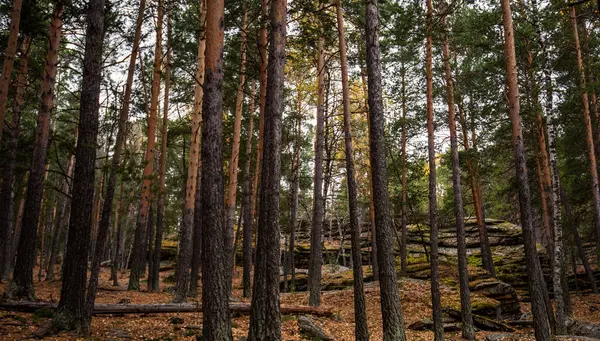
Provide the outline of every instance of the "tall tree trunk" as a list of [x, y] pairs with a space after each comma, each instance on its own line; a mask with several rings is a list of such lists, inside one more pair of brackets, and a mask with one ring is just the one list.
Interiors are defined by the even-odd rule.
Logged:
[[[442, 24], [444, 33], [442, 49], [443, 53], [447, 101], [448, 107], [448, 118], [450, 135], [452, 162], [452, 178], [455, 220], [457, 236], [458, 269], [459, 275], [462, 329], [462, 335], [463, 339], [474, 340], [475, 336], [475, 331], [471, 308], [469, 284], [469, 278], [467, 266], [467, 256], [465, 234], [464, 217], [461, 180], [456, 124], [453, 81], [450, 60], [450, 52], [446, 14], [442, 18]], [[442, 10], [448, 10], [446, 2], [442, 1]]]
[[[96, 149], [98, 131], [99, 101], [102, 66], [102, 56], [104, 33], [104, 22], [105, 0], [90, 0], [87, 13], [86, 41], [83, 66], [77, 148], [75, 154], [75, 164], [73, 184], [73, 193], [68, 241], [66, 249], [61, 295], [56, 315], [52, 322], [52, 329], [57, 330], [76, 330], [79, 334], [88, 335], [89, 331], [97, 283], [97, 278], [91, 277], [88, 292], [88, 298], [86, 303], [87, 260], [92, 219], [93, 189], [95, 175]], [[105, 239], [106, 231], [99, 230], [96, 253], [92, 259], [92, 269], [99, 267], [100, 258]]]
[[512, 17], [509, 0], [501, 0], [505, 37], [504, 52], [505, 56], [508, 91], [508, 105], [511, 122], [515, 157], [515, 165], [519, 196], [521, 224], [523, 230], [524, 248], [529, 280], [529, 289], [532, 305], [533, 319], [535, 335], [537, 340], [549, 340], [551, 336], [551, 328], [548, 318], [548, 313], [545, 301], [543, 276], [541, 272], [541, 267], [537, 255], [535, 239], [532, 224], [530, 191], [527, 176], [527, 170], [520, 115], [519, 91], [517, 81], [517, 68]]
[[401, 261], [401, 273], [406, 276], [407, 272], [407, 259], [408, 255], [407, 244], [407, 152], [406, 148], [407, 144], [407, 111], [406, 78], [406, 68], [403, 62], [401, 73], [401, 89], [402, 111], [401, 145], [401, 160], [402, 166], [401, 183], [402, 187], [401, 194], [401, 241], [400, 245]]
[[11, 16], [8, 35], [8, 42], [4, 57], [2, 72], [0, 76], [0, 144], [1, 146], [5, 118], [8, 94], [8, 90], [12, 75], [14, 61], [16, 56], [17, 50], [19, 30], [21, 15], [22, 0], [13, 0], [12, 5]]
[[247, 19], [247, 12], [244, 4], [242, 24], [240, 32], [241, 37], [239, 83], [237, 90], [236, 99], [235, 113], [233, 137], [232, 150], [228, 173], [229, 177], [225, 207], [225, 240], [226, 254], [233, 256], [225, 258], [229, 263], [228, 268], [233, 269], [227, 273], [227, 278], [230, 292], [231, 291], [232, 271], [235, 266], [235, 252], [233, 240], [233, 233], [235, 218], [238, 176], [238, 167], [240, 150], [241, 124], [243, 107], [246, 73], [246, 41]]
[[114, 232], [113, 255], [111, 267], [111, 275], [113, 282], [113, 286], [119, 286], [118, 275], [118, 271], [121, 265], [122, 252], [121, 243], [121, 237], [123, 230], [123, 226], [122, 222], [124, 217], [127, 215], [125, 211], [126, 204], [125, 203], [126, 199], [124, 196], [124, 181], [121, 181], [120, 190], [119, 202], [115, 214], [114, 221], [115, 227]]
[[314, 173], [313, 200], [313, 212], [310, 245], [310, 255], [309, 264], [308, 287], [310, 292], [309, 299], [310, 306], [320, 306], [321, 276], [321, 269], [323, 261], [322, 256], [323, 252], [322, 247], [324, 212], [323, 185], [323, 162], [324, 140], [324, 73], [325, 69], [324, 52], [324, 37], [318, 39], [317, 55], [318, 60], [317, 67], [317, 90], [318, 94], [317, 101], [315, 142]]
[[37, 231], [39, 220], [49, 139], [50, 129], [50, 117], [55, 95], [54, 85], [57, 71], [58, 55], [62, 30], [62, 16], [64, 9], [63, 3], [59, 1], [55, 2], [49, 30], [49, 47], [47, 52], [43, 78], [40, 105], [37, 122], [33, 155], [24, 209], [27, 213], [23, 217], [17, 256], [12, 280], [7, 290], [8, 296], [15, 298], [20, 297], [34, 299], [33, 277], [32, 273], [35, 262], [35, 248], [37, 244]]
[[295, 239], [296, 227], [298, 223], [298, 214], [301, 166], [301, 147], [302, 125], [302, 92], [298, 88], [297, 107], [297, 122], [293, 161], [292, 172], [293, 172], [291, 189], [290, 226], [289, 261], [289, 265], [291, 274], [290, 285], [291, 291], [295, 290]]
[[194, 215], [194, 220], [192, 242], [191, 278], [190, 283], [189, 296], [194, 297], [197, 295], [198, 278], [200, 271], [200, 267], [202, 260], [202, 209], [201, 168], [201, 161], [200, 159], [198, 168], [197, 179]]
[[21, 184], [18, 207], [16, 209], [14, 221], [14, 226], [12, 229], [12, 234], [10, 237], [10, 250], [6, 250], [10, 255], [6, 261], [3, 277], [8, 279], [11, 273], [13, 272], [15, 264], [15, 258], [20, 239], [22, 224], [22, 220], [24, 213], [26, 194], [28, 179], [28, 173], [26, 172], [23, 177]]
[[284, 106], [284, 76], [286, 32], [287, 0], [271, 0], [270, 23], [271, 30], [270, 35], [268, 75], [264, 113], [264, 147], [263, 164], [261, 168], [261, 183], [257, 249], [254, 283], [248, 340], [252, 341], [281, 340], [281, 322], [279, 302], [280, 235], [279, 217], [280, 211], [279, 201], [281, 166], [282, 115]]
[[243, 297], [247, 298], [250, 297], [251, 289], [251, 283], [252, 253], [252, 238], [253, 234], [252, 227], [253, 225], [251, 213], [251, 176], [250, 171], [251, 165], [252, 143], [254, 127], [255, 95], [255, 82], [251, 83], [250, 104], [248, 114], [250, 119], [246, 144], [246, 162], [244, 172], [243, 207], [243, 244], [242, 248], [243, 260], [243, 272], [242, 277]]
[[149, 287], [149, 291], [155, 292], [159, 292], [160, 266], [160, 259], [163, 233], [165, 202], [166, 175], [167, 167], [167, 153], [168, 131], [169, 95], [170, 91], [172, 62], [172, 50], [171, 45], [172, 33], [171, 12], [172, 8], [169, 8], [167, 15], [167, 55], [165, 63], [165, 84], [163, 108], [163, 118], [161, 134], [160, 169], [160, 173], [156, 214], [156, 231], [154, 243], [154, 249], [151, 254], [153, 267], [150, 270]]
[[223, 215], [224, 211], [222, 140], [222, 87], [223, 83], [224, 5], [223, 0], [212, 0], [207, 2], [206, 41], [204, 96], [202, 111], [203, 124], [202, 129], [202, 221], [207, 222], [203, 227], [203, 245], [202, 290], [203, 322], [203, 339], [208, 340], [223, 341], [232, 340], [231, 321], [228, 306], [228, 272], [232, 272], [230, 267], [225, 267], [227, 256], [225, 246]]
[[590, 173], [592, 180], [592, 189], [595, 218], [595, 225], [597, 241], [596, 246], [598, 255], [600, 255], [600, 194], [597, 167], [597, 162], [594, 147], [592, 127], [590, 115], [589, 101], [588, 97], [586, 79], [578, 31], [578, 26], [577, 15], [575, 6], [571, 6], [571, 16], [573, 35], [577, 56], [577, 65], [579, 72], [579, 76], [580, 94], [583, 107], [583, 112], [586, 131], [586, 142], [588, 149], [588, 155], [590, 167]]
[[[357, 187], [355, 177], [354, 152], [353, 147], [351, 129], [350, 90], [349, 89], [348, 70], [346, 50], [346, 44], [344, 32], [344, 24], [341, 0], [337, 0], [336, 5], [337, 23], [339, 42], [341, 71], [342, 77], [345, 149], [346, 169], [346, 173], [348, 189], [348, 206], [350, 218], [351, 241], [352, 247], [353, 277], [354, 294], [355, 340], [360, 341], [369, 341], [369, 336], [363, 283], [362, 258], [360, 243], [359, 213], [357, 199]], [[341, 247], [343, 248], [343, 238]], [[340, 223], [338, 220], [338, 228]]]
[[27, 84], [28, 64], [28, 55], [32, 38], [29, 36], [25, 36], [22, 41], [20, 49], [20, 64], [16, 87], [16, 95], [13, 107], [12, 121], [10, 127], [10, 139], [8, 143], [7, 153], [2, 174], [2, 181], [0, 191], [0, 282], [5, 278], [5, 274], [8, 274], [10, 251], [13, 245], [10, 241], [10, 237], [14, 228], [12, 216], [14, 205], [14, 199], [13, 195], [14, 187], [14, 179], [20, 127], [21, 114], [25, 97], [25, 92]]
[[383, 107], [381, 77], [381, 66], [379, 42], [379, 12], [377, 0], [368, 0], [365, 14], [367, 49], [368, 96], [370, 120], [370, 154], [373, 184], [373, 197], [378, 199], [374, 202], [377, 246], [377, 257], [379, 269], [379, 277], [382, 315], [383, 319], [383, 341], [402, 341], [406, 340], [395, 269], [395, 259], [393, 253], [393, 236], [390, 223], [389, 206], [389, 197], [387, 179], [387, 167], [384, 130], [385, 118], [383, 112]]
[[146, 236], [148, 220], [148, 212], [150, 203], [151, 195], [152, 176], [153, 172], [156, 134], [156, 122], [158, 107], [158, 98], [160, 90], [162, 51], [162, 31], [164, 11], [162, 0], [159, 0], [157, 14], [156, 37], [154, 56], [152, 86], [150, 104], [150, 108], [147, 120], [148, 124], [147, 139], [147, 144], [145, 152], [145, 165], [143, 173], [143, 181], [140, 199], [140, 203], [135, 231], [133, 247], [133, 256], [129, 281], [128, 286], [128, 290], [140, 290], [139, 280], [145, 271], [145, 259], [147, 254], [146, 243]]
[[427, 111], [428, 149], [429, 181], [429, 214], [430, 236], [430, 261], [431, 283], [432, 311], [432, 315], [434, 323], [434, 337], [436, 341], [444, 340], [441, 300], [441, 295], [439, 285], [438, 236], [436, 174], [435, 130], [434, 121], [433, 96], [432, 63], [432, 59], [433, 9], [432, 0], [427, 0], [427, 12], [426, 16], [427, 26], [426, 49]]
[[192, 115], [192, 133], [190, 141], [190, 156], [187, 171], [187, 177], [185, 195], [186, 195], [180, 233], [179, 250], [176, 273], [176, 281], [174, 302], [182, 302], [186, 300], [190, 283], [190, 271], [192, 255], [192, 229], [194, 218], [195, 199], [199, 161], [200, 142], [201, 137], [200, 132], [203, 115], [202, 110], [203, 95], [204, 93], [203, 86], [205, 79], [205, 53], [206, 47], [205, 28], [205, 24], [207, 16], [207, 2], [204, 0], [200, 0], [200, 24], [202, 28], [200, 34], [198, 44], [198, 54], [197, 69], [195, 77], [196, 82], [195, 87], [195, 97]]

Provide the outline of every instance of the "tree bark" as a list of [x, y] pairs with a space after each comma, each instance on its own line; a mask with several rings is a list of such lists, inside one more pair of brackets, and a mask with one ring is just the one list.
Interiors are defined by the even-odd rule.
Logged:
[[[20, 133], [20, 124], [27, 83], [28, 65], [29, 60], [28, 56], [32, 38], [29, 36], [25, 36], [22, 41], [20, 49], [21, 54], [20, 59], [19, 72], [17, 78], [15, 101], [13, 107], [12, 120], [10, 126], [10, 139], [8, 143], [7, 154], [2, 174], [2, 182], [0, 190], [0, 282], [6, 278], [10, 267], [10, 252], [12, 245], [10, 237], [14, 229], [12, 215], [13, 215], [14, 201], [13, 197], [15, 172], [18, 144], [18, 140]], [[13, 7], [17, 4], [14, 2]]]
[[11, 17], [10, 21], [7, 46], [4, 57], [2, 72], [0, 76], [0, 144], [1, 146], [5, 118], [8, 94], [8, 90], [12, 75], [14, 61], [16, 56], [17, 50], [21, 14], [22, 0], [13, 0], [12, 3]]
[[427, 26], [426, 49], [427, 114], [428, 148], [429, 184], [428, 190], [429, 194], [429, 214], [430, 236], [430, 262], [431, 284], [432, 308], [432, 314], [434, 325], [434, 337], [436, 341], [440, 341], [444, 340], [442, 315], [441, 296], [439, 285], [438, 235], [436, 168], [435, 133], [433, 99], [432, 58], [433, 38], [433, 9], [432, 0], [427, 0], [427, 12], [426, 16]]
[[251, 83], [250, 104], [248, 114], [250, 119], [246, 144], [246, 161], [244, 173], [243, 205], [243, 252], [243, 272], [242, 277], [243, 293], [243, 297], [247, 298], [250, 297], [251, 289], [252, 248], [253, 226], [251, 211], [251, 176], [250, 171], [251, 165], [252, 143], [254, 127], [255, 95], [255, 82]]
[[501, 0], [505, 38], [504, 51], [505, 58], [508, 90], [508, 103], [509, 113], [512, 125], [512, 129], [516, 174], [519, 194], [521, 225], [523, 230], [524, 248], [529, 280], [529, 291], [531, 299], [534, 325], [534, 332], [537, 340], [549, 340], [552, 332], [548, 317], [543, 288], [544, 284], [536, 248], [532, 225], [530, 191], [527, 176], [527, 170], [520, 115], [519, 91], [517, 81], [517, 68], [514, 39], [512, 16], [509, 0]]
[[[349, 86], [346, 44], [344, 30], [344, 25], [343, 12], [341, 0], [336, 0], [337, 25], [339, 41], [341, 73], [342, 75], [342, 83], [344, 126], [346, 169], [346, 174], [348, 189], [348, 205], [350, 220], [350, 226], [352, 250], [353, 276], [354, 298], [355, 340], [360, 341], [368, 341], [369, 337], [363, 281], [362, 262], [362, 257], [360, 243], [359, 213], [357, 199], [357, 187], [355, 177], [354, 152], [352, 140], [351, 127], [350, 93]], [[343, 249], [343, 237], [341, 245]]]
[[[454, 90], [450, 60], [450, 51], [447, 24], [447, 18], [445, 14], [442, 18], [442, 25], [444, 33], [442, 49], [443, 53], [447, 101], [448, 107], [448, 117], [451, 147], [453, 193], [455, 220], [457, 236], [457, 243], [458, 265], [461, 308], [462, 334], [463, 339], [475, 340], [475, 329], [473, 323], [473, 318], [471, 308], [469, 284], [469, 278], [467, 266], [467, 256], [465, 235], [463, 202], [462, 198], [461, 173], [459, 160], [458, 143], [456, 125], [454, 94]], [[446, 2], [442, 0], [442, 10], [447, 11], [448, 9]]]
[[[64, 330], [74, 330], [80, 334], [85, 335], [89, 334], [93, 306], [97, 284], [97, 275], [91, 277], [86, 302], [87, 258], [89, 250], [93, 203], [97, 137], [98, 133], [99, 100], [102, 68], [102, 56], [104, 33], [104, 22], [105, 0], [90, 0], [87, 12], [87, 19], [86, 40], [83, 66], [77, 146], [75, 154], [75, 164], [70, 219], [61, 293], [56, 315], [52, 321], [52, 327], [53, 331]], [[96, 253], [92, 259], [92, 270], [99, 266], [102, 249], [107, 231], [100, 230], [97, 244]]]
[[407, 259], [408, 255], [407, 244], [407, 152], [406, 148], [407, 144], [407, 131], [406, 127], [407, 123], [407, 109], [406, 105], [407, 100], [406, 89], [406, 68], [403, 62], [401, 73], [401, 89], [402, 111], [401, 145], [401, 161], [402, 165], [401, 182], [402, 189], [401, 190], [401, 238], [400, 242], [401, 264], [401, 272], [404, 277], [407, 273]]
[[60, 45], [60, 38], [62, 31], [62, 15], [65, 7], [61, 1], [55, 2], [49, 30], [49, 47], [47, 52], [43, 78], [40, 105], [38, 113], [33, 155], [24, 209], [27, 213], [23, 217], [17, 256], [12, 280], [7, 290], [8, 297], [34, 299], [33, 277], [32, 273], [35, 262], [35, 250], [37, 243], [37, 231], [39, 220], [49, 140], [50, 130], [50, 116], [54, 103], [55, 91], [54, 87], [58, 61], [58, 52]]
[[190, 271], [192, 255], [192, 228], [194, 220], [195, 197], [196, 191], [199, 162], [199, 154], [201, 142], [200, 128], [203, 117], [202, 109], [204, 92], [203, 85], [205, 81], [205, 62], [206, 40], [205, 33], [206, 29], [207, 9], [207, 2], [204, 0], [200, 0], [200, 20], [201, 30], [198, 43], [198, 54], [197, 69], [195, 77], [196, 81], [195, 90], [195, 100], [192, 115], [192, 133], [190, 141], [190, 156], [187, 171], [187, 177], [185, 195], [186, 195], [180, 233], [179, 252], [177, 263], [175, 293], [174, 302], [182, 302], [186, 300], [190, 283]]
[[291, 188], [290, 227], [289, 259], [290, 274], [291, 272], [290, 287], [291, 291], [295, 290], [295, 239], [296, 227], [298, 223], [298, 213], [301, 169], [301, 152], [302, 120], [303, 116], [302, 111], [302, 91], [298, 88], [297, 107], [297, 122], [293, 161], [292, 171], [293, 171]]
[[197, 171], [197, 181], [195, 199], [194, 219], [192, 247], [191, 273], [190, 282], [189, 296], [194, 297], [197, 295], [198, 279], [200, 271], [200, 267], [202, 260], [202, 202], [201, 167], [201, 159]]
[[279, 216], [280, 212], [279, 197], [280, 189], [281, 163], [282, 115], [284, 104], [284, 73], [285, 57], [287, 0], [271, 0], [270, 28], [271, 27], [269, 50], [268, 80], [266, 92], [264, 114], [264, 147], [263, 164], [261, 168], [261, 183], [257, 249], [254, 284], [248, 341], [281, 340], [281, 322], [279, 300], [280, 237]]
[[308, 280], [308, 287], [310, 292], [309, 299], [310, 306], [320, 306], [321, 276], [321, 269], [323, 261], [322, 256], [323, 252], [322, 248], [323, 230], [324, 210], [323, 187], [323, 162], [324, 140], [324, 73], [325, 69], [324, 52], [324, 37], [318, 39], [317, 56], [317, 90], [318, 94], [317, 99], [316, 125], [315, 140], [314, 175], [313, 198], [313, 212], [310, 245], [309, 271]]
[[387, 179], [387, 172], [384, 130], [385, 119], [383, 111], [381, 76], [381, 66], [378, 30], [379, 28], [379, 12], [377, 0], [369, 0], [366, 5], [365, 22], [366, 23], [368, 91], [370, 122], [370, 155], [372, 171], [373, 189], [377, 246], [377, 257], [379, 269], [379, 276], [381, 299], [381, 306], [383, 322], [383, 341], [402, 341], [406, 340], [395, 269], [395, 259], [393, 253], [393, 236], [390, 224], [389, 207], [389, 197]]
[[145, 163], [143, 174], [143, 181], [140, 199], [140, 203], [136, 225], [133, 246], [133, 256], [129, 281], [128, 286], [128, 290], [140, 290], [139, 278], [145, 273], [145, 259], [147, 255], [146, 240], [148, 217], [151, 195], [152, 176], [154, 168], [154, 160], [156, 133], [156, 122], [158, 107], [158, 98], [160, 90], [162, 51], [162, 31], [164, 11], [162, 0], [159, 0], [157, 14], [156, 39], [154, 56], [152, 86], [150, 103], [150, 107], [147, 120], [148, 124], [147, 139], [147, 144], [144, 157]]

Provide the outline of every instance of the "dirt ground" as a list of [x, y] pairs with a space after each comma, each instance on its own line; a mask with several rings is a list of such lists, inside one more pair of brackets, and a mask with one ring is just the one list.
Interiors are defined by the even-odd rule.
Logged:
[[[201, 335], [202, 313], [174, 313], [172, 314], [138, 314], [119, 316], [114, 315], [93, 317], [90, 340], [196, 340], [196, 335]], [[322, 305], [336, 313], [334, 318], [323, 318], [311, 317], [323, 330], [335, 340], [344, 341], [354, 340], [353, 294], [352, 289], [322, 292]], [[168, 289], [174, 285], [169, 279], [173, 277], [173, 271], [161, 273], [161, 293], [155, 293], [126, 291], [128, 277], [124, 274], [120, 279], [119, 291], [101, 290], [105, 288], [115, 289], [109, 279], [109, 268], [102, 268], [97, 303], [118, 303], [124, 301], [134, 304], [169, 303], [173, 297]], [[402, 306], [406, 326], [421, 319], [431, 317], [430, 295], [428, 282], [406, 279], [401, 282]], [[31, 314], [0, 311], [0, 340], [26, 340], [34, 338], [34, 333], [48, 323], [49, 317]], [[379, 287], [376, 283], [367, 283], [365, 287], [369, 330], [373, 341], [382, 340]], [[572, 295], [575, 318], [590, 322], [600, 322], [600, 295]], [[60, 281], [35, 283], [37, 298], [44, 301], [58, 301], [60, 294]], [[283, 340], [306, 340], [299, 334], [296, 316], [282, 316], [282, 330]], [[234, 340], [245, 340], [249, 322], [249, 316], [233, 317], [232, 322]], [[281, 293], [281, 303], [285, 304], [308, 305], [308, 293]], [[458, 292], [450, 287], [442, 286], [443, 305], [455, 303], [459, 300]], [[412, 341], [433, 340], [433, 332], [407, 330], [407, 339]], [[242, 298], [241, 283], [241, 269], [239, 269], [234, 279], [234, 299], [245, 302], [250, 302]], [[47, 338], [45, 340], [77, 340], [77, 336], [67, 333]], [[446, 340], [460, 340], [460, 333], [446, 333]], [[183, 318], [183, 323], [177, 324], [170, 323], [173, 317]], [[477, 340], [483, 340], [488, 333], [479, 331], [477, 335]], [[518, 330], [518, 334], [530, 334], [530, 329]], [[4, 292], [7, 284], [3, 282], [0, 286], [0, 292]], [[529, 306], [523, 303], [521, 308], [525, 312], [529, 311]], [[523, 340], [529, 339], [526, 335], [522, 335]], [[144, 289], [147, 283], [143, 281], [142, 286]]]

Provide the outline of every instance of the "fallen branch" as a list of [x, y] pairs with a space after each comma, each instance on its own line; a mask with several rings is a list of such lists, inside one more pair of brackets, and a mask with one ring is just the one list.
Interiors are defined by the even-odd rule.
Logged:
[[[494, 331], [515, 332], [514, 328], [504, 323], [481, 316], [473, 314], [473, 322], [476, 327], [483, 330], [490, 331]], [[448, 308], [444, 308], [443, 311], [445, 313], [449, 316], [459, 321], [462, 319], [460, 311], [454, 309]]]
[[[139, 314], [162, 313], [173, 313], [202, 312], [202, 306], [190, 303], [177, 304], [173, 303], [165, 304], [95, 304], [93, 315], [118, 314]], [[47, 302], [27, 302], [5, 301], [0, 303], [0, 310], [24, 312], [32, 313], [41, 309], [55, 310], [58, 304]], [[311, 315], [325, 317], [331, 317], [335, 314], [329, 310], [317, 307], [289, 305], [281, 305], [280, 310], [281, 314], [288, 315]], [[247, 315], [250, 314], [251, 306], [249, 303], [230, 303], [229, 306], [231, 312]]]

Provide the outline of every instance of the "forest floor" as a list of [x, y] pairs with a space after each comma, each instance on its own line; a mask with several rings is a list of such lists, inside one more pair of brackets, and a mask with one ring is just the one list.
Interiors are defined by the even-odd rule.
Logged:
[[[201, 334], [202, 313], [173, 313], [171, 314], [142, 314], [98, 316], [93, 318], [91, 340], [196, 340], [196, 335]], [[322, 306], [335, 312], [335, 318], [311, 317], [316, 324], [335, 340], [344, 341], [354, 340], [353, 293], [351, 288], [346, 290], [326, 291], [322, 292]], [[102, 268], [96, 303], [126, 303], [137, 304], [170, 303], [173, 295], [168, 291], [172, 285], [173, 271], [161, 272], [161, 293], [155, 293], [126, 291], [128, 276], [119, 277], [121, 285], [116, 292], [109, 278], [109, 268]], [[431, 316], [431, 301], [429, 282], [402, 278], [400, 285], [405, 326]], [[51, 318], [32, 314], [0, 311], [0, 340], [24, 340], [31, 339], [37, 331], [49, 322]], [[376, 283], [366, 283], [365, 287], [369, 330], [373, 341], [382, 340], [382, 327], [379, 288]], [[575, 318], [583, 321], [600, 323], [600, 295], [572, 295]], [[60, 296], [60, 281], [52, 282], [36, 282], [35, 286], [37, 298], [44, 301], [57, 302]], [[282, 316], [282, 330], [283, 340], [305, 340], [299, 331], [296, 316]], [[232, 318], [234, 340], [245, 340], [249, 322], [249, 316]], [[308, 292], [281, 293], [281, 304], [308, 305]], [[454, 288], [442, 285], [442, 298], [444, 306], [457, 304], [459, 300], [458, 292]], [[407, 330], [407, 340], [433, 340], [433, 332]], [[234, 299], [244, 302], [250, 301], [242, 298], [240, 267], [234, 279]], [[72, 334], [65, 333], [54, 337], [49, 337], [44, 340], [77, 340]], [[530, 328], [517, 331], [521, 340], [532, 340]], [[460, 332], [446, 333], [446, 340], [460, 340]], [[476, 340], [483, 340], [490, 332], [478, 331]], [[527, 303], [521, 303], [523, 313], [531, 310]], [[177, 324], [172, 324], [174, 316], [183, 319]], [[4, 292], [7, 284], [1, 283], [0, 292]], [[143, 280], [142, 287], [147, 285]]]

